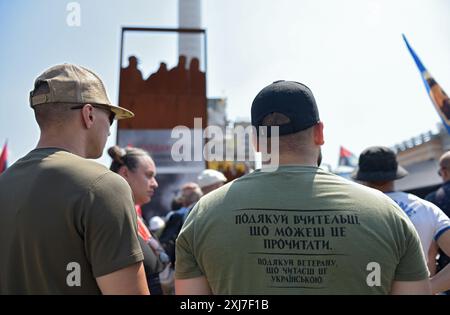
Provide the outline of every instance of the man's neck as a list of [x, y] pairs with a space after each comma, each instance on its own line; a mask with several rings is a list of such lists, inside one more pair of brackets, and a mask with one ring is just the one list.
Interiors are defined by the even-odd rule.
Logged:
[[388, 182], [382, 185], [377, 185], [374, 183], [369, 183], [366, 185], [372, 188], [376, 189], [384, 193], [394, 192], [395, 190], [394, 182], [392, 181], [390, 182]]
[[317, 163], [317, 159], [310, 158], [308, 159], [292, 157], [280, 157], [279, 164], [280, 165], [293, 165], [312, 166], [318, 166]]
[[65, 150], [73, 154], [83, 157], [87, 156], [86, 155], [85, 151], [83, 150], [81, 145], [75, 141], [78, 139], [69, 139], [71, 140], [61, 138], [59, 137], [54, 137], [46, 136], [41, 134], [41, 136], [37, 145], [36, 148], [46, 148], [51, 147], [60, 148]]
[[[286, 165], [295, 165], [308, 166], [312, 166], [317, 167], [317, 156], [311, 157], [306, 156], [302, 155], [286, 154], [281, 154], [278, 158], [278, 164], [279, 166]], [[277, 161], [273, 157], [270, 161], [261, 163], [265, 166], [276, 166], [271, 164], [271, 163], [275, 163], [271, 161]]]

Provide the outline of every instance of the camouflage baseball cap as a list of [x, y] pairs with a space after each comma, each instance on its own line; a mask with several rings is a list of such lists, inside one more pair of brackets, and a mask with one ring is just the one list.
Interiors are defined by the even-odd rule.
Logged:
[[[37, 105], [49, 103], [58, 103], [97, 104], [109, 107], [115, 114], [116, 119], [122, 119], [134, 117], [132, 112], [124, 108], [112, 104], [109, 100], [103, 83], [97, 74], [90, 70], [80, 66], [66, 63], [67, 64], [57, 65], [50, 68], [40, 75], [35, 81], [33, 91], [30, 92], [30, 106], [33, 107]], [[34, 95], [37, 88], [43, 84], [48, 84], [48, 93]]]

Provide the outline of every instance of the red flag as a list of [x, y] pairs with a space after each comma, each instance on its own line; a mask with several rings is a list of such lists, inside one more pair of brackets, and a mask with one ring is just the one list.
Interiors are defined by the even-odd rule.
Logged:
[[352, 167], [356, 167], [358, 163], [357, 157], [353, 154], [353, 153], [341, 146], [340, 149], [339, 161], [339, 165], [349, 166]]
[[0, 174], [4, 172], [6, 170], [7, 166], [7, 157], [8, 153], [7, 148], [7, 140], [4, 145], [3, 149], [0, 156]]

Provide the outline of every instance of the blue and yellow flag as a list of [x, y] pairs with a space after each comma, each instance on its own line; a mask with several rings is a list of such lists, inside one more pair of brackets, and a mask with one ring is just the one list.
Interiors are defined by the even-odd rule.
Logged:
[[420, 72], [426, 89], [432, 101], [432, 102], [449, 134], [450, 132], [450, 99], [444, 91], [440, 86], [434, 79], [428, 71], [424, 66], [419, 58], [415, 52], [411, 47], [405, 36], [406, 35], [402, 35], [407, 47], [417, 66]]

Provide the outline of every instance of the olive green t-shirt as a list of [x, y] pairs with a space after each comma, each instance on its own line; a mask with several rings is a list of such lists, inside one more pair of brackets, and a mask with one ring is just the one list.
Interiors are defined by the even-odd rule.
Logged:
[[203, 197], [190, 213], [177, 239], [176, 258], [176, 278], [183, 279], [205, 276], [214, 294], [389, 294], [393, 281], [416, 281], [428, 278], [428, 272], [418, 236], [412, 224], [401, 209], [382, 193], [347, 180], [315, 167], [299, 166], [280, 166], [276, 172], [256, 172], [240, 178]]
[[108, 274], [143, 260], [143, 256], [137, 236], [137, 228], [136, 215], [130, 188], [124, 179], [96, 162], [87, 160], [58, 148], [43, 148], [34, 150], [11, 166], [0, 177], [0, 294], [101, 294], [95, 278]]

